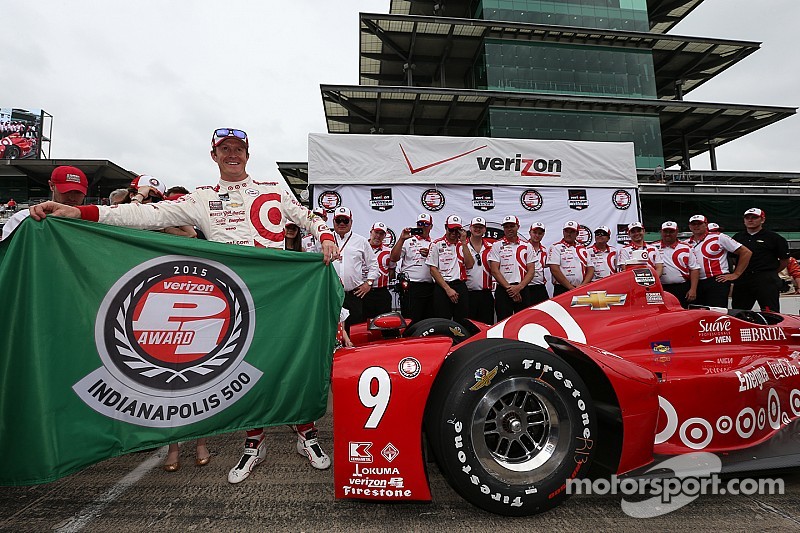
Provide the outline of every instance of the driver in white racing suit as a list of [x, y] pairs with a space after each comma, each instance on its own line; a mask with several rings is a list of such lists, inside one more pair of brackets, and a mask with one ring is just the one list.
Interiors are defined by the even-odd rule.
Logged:
[[[94, 221], [114, 225], [153, 230], [171, 226], [193, 225], [201, 229], [208, 240], [239, 245], [284, 249], [284, 224], [289, 221], [310, 232], [320, 244], [325, 264], [339, 257], [339, 253], [332, 232], [322, 219], [297, 202], [290, 192], [275, 182], [259, 182], [252, 180], [245, 170], [249, 156], [249, 141], [244, 131], [231, 128], [219, 128], [213, 133], [211, 156], [220, 168], [220, 180], [217, 186], [199, 188], [175, 201], [144, 204], [134, 203], [109, 206], [70, 206], [50, 201], [33, 206], [30, 210], [32, 219], [41, 220], [48, 214]], [[230, 483], [239, 483], [248, 477], [255, 466], [265, 459], [264, 428], [248, 431], [243, 456], [229, 472], [228, 479]], [[308, 457], [313, 468], [325, 469], [330, 466], [330, 459], [321, 448], [317, 439], [317, 431], [313, 422], [297, 426], [297, 452]], [[147, 197], [150, 187], [145, 186], [138, 189], [143, 198]]]

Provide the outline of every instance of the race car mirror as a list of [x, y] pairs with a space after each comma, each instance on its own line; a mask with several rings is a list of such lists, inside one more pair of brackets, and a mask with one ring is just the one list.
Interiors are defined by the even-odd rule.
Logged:
[[407, 323], [400, 313], [393, 312], [391, 313], [386, 313], [378, 316], [371, 320], [368, 327], [369, 330], [387, 330], [400, 329], [406, 327]]

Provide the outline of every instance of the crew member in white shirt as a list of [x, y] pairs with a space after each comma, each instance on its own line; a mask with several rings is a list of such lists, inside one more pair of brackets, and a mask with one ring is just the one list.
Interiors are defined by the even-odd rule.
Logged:
[[392, 297], [388, 288], [390, 277], [390, 273], [396, 266], [390, 262], [391, 249], [383, 243], [388, 227], [382, 222], [375, 222], [372, 227], [369, 240], [370, 246], [376, 258], [378, 269], [378, 275], [371, 289], [363, 299], [364, 319], [368, 319], [392, 311]]
[[534, 254], [534, 267], [535, 273], [528, 286], [528, 293], [529, 305], [534, 305], [549, 299], [549, 295], [546, 288], [545, 269], [550, 267], [547, 264], [547, 251], [541, 242], [545, 234], [546, 230], [545, 225], [541, 222], [535, 222], [530, 226], [529, 233], [529, 242]]
[[[691, 247], [700, 268], [700, 272], [697, 293], [696, 304], [723, 308], [727, 308], [731, 282], [736, 280], [747, 269], [752, 253], [748, 248], [723, 233], [709, 233], [708, 228], [708, 221], [704, 215], [693, 215], [689, 220], [689, 227], [692, 232], [692, 236], [687, 243]], [[738, 256], [736, 267], [733, 273], [729, 272], [728, 253], [732, 253]]]
[[348, 310], [350, 314], [345, 322], [345, 329], [349, 332], [350, 325], [365, 321], [363, 310], [363, 299], [370, 291], [379, 274], [377, 260], [368, 240], [352, 231], [352, 214], [350, 209], [342, 206], [335, 209], [333, 214], [334, 228], [334, 234], [339, 251], [339, 259], [333, 262], [335, 269], [343, 284], [345, 294], [343, 307]]
[[519, 220], [516, 216], [511, 215], [504, 217], [502, 225], [504, 233], [503, 238], [494, 243], [488, 257], [491, 271], [497, 282], [497, 287], [495, 293], [495, 308], [498, 322], [522, 310], [528, 306], [528, 300], [527, 287], [535, 273], [535, 259], [531, 244], [518, 236]]
[[469, 293], [469, 318], [478, 321], [488, 324], [494, 323], [494, 302], [493, 289], [495, 281], [490, 272], [488, 258], [489, 253], [495, 240], [485, 237], [486, 231], [486, 220], [479, 216], [473, 218], [470, 225], [469, 238], [467, 244], [467, 251], [474, 257], [474, 265], [468, 269], [467, 286]]
[[595, 244], [588, 249], [590, 261], [595, 270], [592, 282], [609, 276], [617, 272], [617, 248], [608, 244], [610, 237], [610, 229], [606, 226], [600, 226], [594, 231], [595, 239]]
[[432, 316], [432, 305], [434, 285], [433, 279], [426, 261], [431, 243], [430, 236], [433, 220], [430, 214], [423, 213], [418, 216], [415, 228], [404, 228], [392, 249], [390, 260], [399, 266], [398, 276], [406, 279], [409, 287], [401, 299], [402, 314], [415, 322]]
[[577, 222], [570, 220], [565, 223], [563, 229], [563, 239], [550, 246], [547, 261], [550, 268], [554, 286], [553, 297], [590, 282], [594, 275], [594, 267], [588, 260], [588, 250], [582, 245], [577, 243], [577, 237], [579, 226]]
[[700, 268], [696, 258], [690, 246], [677, 240], [678, 226], [675, 221], [665, 221], [661, 227], [661, 240], [652, 244], [659, 249], [663, 259], [663, 272], [660, 279], [664, 290], [676, 296], [683, 307], [687, 308], [689, 303], [694, 302], [697, 296], [697, 289], [700, 272]]
[[467, 237], [466, 232], [463, 228], [461, 218], [457, 215], [449, 215], [445, 223], [445, 235], [431, 244], [430, 249], [426, 262], [430, 269], [430, 273], [436, 284], [433, 296], [433, 313], [434, 317], [450, 319], [463, 324], [467, 318], [469, 308], [468, 299], [469, 295], [466, 284], [467, 270], [474, 266], [474, 257], [466, 249]]
[[655, 246], [649, 245], [644, 241], [644, 234], [645, 230], [643, 224], [638, 221], [628, 224], [628, 234], [630, 238], [630, 243], [622, 248], [618, 255], [618, 267], [620, 271], [648, 265], [656, 270], [656, 275], [660, 277], [663, 271], [663, 259], [660, 252]]

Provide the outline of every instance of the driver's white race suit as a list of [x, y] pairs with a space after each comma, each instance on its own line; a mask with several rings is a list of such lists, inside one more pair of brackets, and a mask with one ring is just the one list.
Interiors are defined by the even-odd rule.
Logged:
[[124, 204], [112, 206], [79, 206], [82, 219], [120, 226], [153, 230], [171, 226], [190, 225], [198, 227], [205, 235], [208, 240], [241, 245], [284, 249], [284, 224], [290, 221], [307, 230], [319, 241], [334, 240], [332, 232], [322, 219], [303, 206], [284, 188], [276, 182], [256, 182], [248, 176], [245, 180], [237, 182], [220, 181], [216, 187], [201, 187], [177, 200], [146, 204]]

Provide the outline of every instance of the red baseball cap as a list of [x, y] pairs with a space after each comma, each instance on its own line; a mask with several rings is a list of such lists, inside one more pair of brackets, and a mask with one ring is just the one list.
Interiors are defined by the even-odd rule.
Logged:
[[50, 180], [60, 193], [65, 193], [77, 190], [86, 195], [88, 188], [88, 181], [83, 171], [73, 166], [58, 166], [52, 171]]

